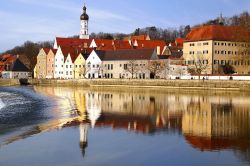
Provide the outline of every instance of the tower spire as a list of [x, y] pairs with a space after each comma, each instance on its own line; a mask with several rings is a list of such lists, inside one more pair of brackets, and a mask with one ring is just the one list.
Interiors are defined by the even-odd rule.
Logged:
[[220, 25], [224, 25], [224, 20], [222, 12], [221, 11], [220, 16], [218, 22]]
[[85, 4], [85, 2], [83, 8], [83, 13], [80, 18], [81, 22], [81, 26], [80, 37], [82, 39], [89, 39], [88, 26], [89, 17], [87, 13], [87, 8]]

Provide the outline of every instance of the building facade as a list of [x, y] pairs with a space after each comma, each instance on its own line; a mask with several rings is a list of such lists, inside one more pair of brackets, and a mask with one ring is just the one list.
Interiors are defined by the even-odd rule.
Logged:
[[56, 49], [50, 49], [49, 53], [47, 55], [47, 65], [46, 70], [47, 68], [46, 77], [47, 79], [51, 79], [54, 78], [54, 71], [55, 59], [55, 55], [57, 51]]
[[37, 59], [36, 72], [37, 78], [41, 79], [45, 79], [47, 75], [47, 54], [49, 53], [50, 49], [46, 48], [42, 48], [39, 52], [38, 57], [37, 55]]
[[[183, 52], [183, 56], [185, 60], [185, 64], [189, 66], [190, 68], [198, 66], [203, 66], [202, 74], [225, 74], [222, 68], [226, 65], [232, 66], [237, 74], [250, 74], [250, 54], [249, 50], [250, 46], [250, 28], [244, 28], [228, 26], [218, 25], [209, 25], [195, 28], [188, 34], [184, 43]], [[248, 49], [248, 51], [244, 50]]]

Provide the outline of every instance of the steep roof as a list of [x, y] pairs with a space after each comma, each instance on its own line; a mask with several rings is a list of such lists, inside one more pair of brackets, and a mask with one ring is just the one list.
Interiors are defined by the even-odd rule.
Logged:
[[29, 69], [18, 59], [16, 59], [12, 64], [10, 68], [10, 71], [14, 71], [18, 72], [22, 71], [23, 72], [29, 72]]
[[50, 50], [50, 48], [42, 48], [46, 54], [48, 54]]
[[99, 56], [101, 60], [105, 61], [120, 60], [150, 60], [152, 57], [155, 51], [155, 49], [137, 49], [133, 50], [129, 49], [130, 50], [125, 50], [107, 51], [96, 51], [97, 55]]
[[194, 27], [188, 35], [187, 35], [186, 39], [187, 43], [189, 41], [202, 41], [209, 40], [228, 41], [235, 41], [244, 42], [248, 41], [249, 43], [250, 35], [250, 28], [244, 28], [236, 26], [231, 26], [213, 25], [205, 25], [207, 26], [202, 26], [195, 28]]
[[56, 54], [57, 50], [58, 49], [52, 49], [50, 50], [54, 53], [52, 54]]

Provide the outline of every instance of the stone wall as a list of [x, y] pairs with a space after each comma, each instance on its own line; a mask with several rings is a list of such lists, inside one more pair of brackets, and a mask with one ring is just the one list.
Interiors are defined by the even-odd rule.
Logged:
[[250, 81], [246, 81], [226, 80], [217, 80], [219, 81], [213, 80], [160, 80], [135, 80], [129, 79], [131, 80], [123, 79], [96, 79], [88, 80], [82, 79], [84, 80], [30, 80], [30, 83], [40, 85], [64, 86], [82, 86], [86, 87], [93, 86], [116, 86], [141, 87], [150, 87], [155, 88], [153, 87], [164, 88], [173, 88], [198, 89], [211, 89], [232, 90], [250, 90]]
[[17, 79], [0, 79], [0, 86], [13, 86], [20, 85], [19, 80]]
[[[123, 79], [96, 79], [88, 80], [90, 79], [74, 80], [43, 80], [31, 79], [30, 78], [29, 83], [33, 85], [42, 85], [47, 86], [45, 85], [54, 86], [73, 86], [92, 87], [105, 86], [110, 87], [117, 86], [143, 88], [147, 87], [150, 88], [167, 88], [188, 89], [207, 90], [211, 89], [228, 90], [239, 90], [250, 91], [250, 81], [223, 80], [218, 81], [214, 80], [158, 80], [135, 80], [129, 79], [131, 80]], [[0, 85], [3, 86], [19, 85], [19, 80], [11, 79], [0, 79]]]

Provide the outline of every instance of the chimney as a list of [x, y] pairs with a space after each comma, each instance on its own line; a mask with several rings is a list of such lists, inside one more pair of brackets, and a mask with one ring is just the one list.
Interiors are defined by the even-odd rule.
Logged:
[[157, 46], [157, 55], [160, 55], [161, 54], [160, 47], [161, 46]]

